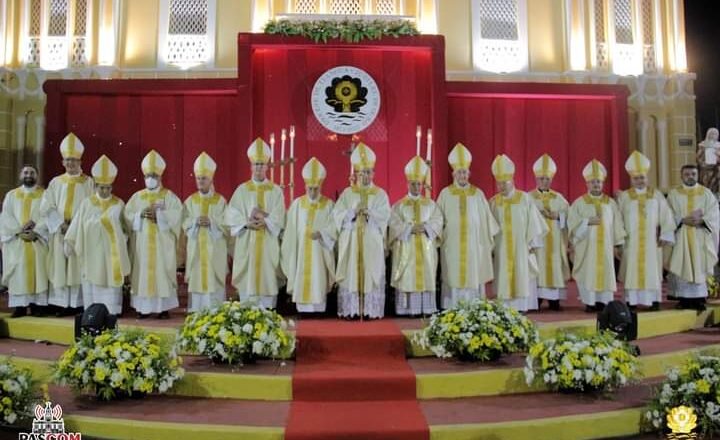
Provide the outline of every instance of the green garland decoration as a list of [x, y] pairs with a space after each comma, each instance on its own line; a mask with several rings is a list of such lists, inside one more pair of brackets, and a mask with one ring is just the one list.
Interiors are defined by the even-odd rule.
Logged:
[[414, 23], [406, 20], [395, 20], [391, 21], [377, 20], [351, 20], [335, 21], [329, 20], [307, 21], [294, 21], [286, 19], [269, 21], [265, 26], [264, 33], [273, 35], [296, 36], [301, 36], [311, 39], [315, 42], [321, 42], [326, 43], [330, 40], [338, 39], [347, 42], [355, 43], [365, 40], [376, 40], [386, 36], [396, 37], [405, 36], [415, 36], [420, 34]]

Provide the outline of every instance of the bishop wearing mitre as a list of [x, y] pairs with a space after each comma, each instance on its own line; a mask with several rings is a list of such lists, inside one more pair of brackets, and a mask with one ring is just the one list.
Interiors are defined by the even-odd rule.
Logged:
[[235, 191], [226, 210], [224, 222], [229, 229], [231, 236], [235, 237], [235, 246], [233, 254], [232, 283], [237, 290], [241, 300], [251, 299], [266, 308], [276, 308], [278, 291], [283, 279], [280, 264], [280, 236], [285, 224], [285, 212], [284, 197], [281, 189], [266, 177], [271, 157], [270, 147], [261, 138], [257, 138], [247, 149], [247, 156], [250, 162], [252, 176], [250, 180], [240, 185]]
[[83, 302], [86, 307], [95, 303], [104, 304], [110, 313], [117, 315], [122, 314], [123, 296], [123, 287], [126, 276], [130, 274], [131, 266], [128, 252], [124, 221], [124, 202], [112, 194], [113, 185], [119, 170], [104, 154], [96, 161], [91, 170], [95, 186], [94, 194], [83, 200], [64, 237], [66, 253], [77, 258], [81, 267]]
[[567, 293], [567, 281], [570, 277], [567, 253], [567, 219], [569, 204], [563, 195], [551, 188], [552, 181], [557, 171], [557, 165], [549, 155], [543, 154], [533, 165], [533, 171], [536, 181], [536, 189], [530, 192], [533, 201], [540, 212], [548, 228], [548, 232], [543, 239], [543, 246], [536, 249], [536, 253], [538, 268], [537, 283], [538, 307], [543, 300], [548, 300], [550, 310], [561, 311], [560, 300], [566, 299]]
[[437, 244], [443, 229], [443, 217], [435, 202], [430, 198], [423, 195], [424, 185], [429, 168], [421, 157], [415, 156], [405, 167], [405, 174], [408, 184], [408, 194], [393, 206], [389, 227], [389, 241], [392, 252], [392, 275], [391, 284], [395, 289], [395, 302], [396, 314], [414, 316], [431, 314], [437, 311], [436, 298], [436, 276], [438, 261]]
[[485, 284], [493, 279], [492, 251], [495, 238], [500, 230], [482, 190], [469, 183], [472, 155], [464, 145], [458, 143], [450, 153], [448, 159], [453, 171], [453, 183], [441, 191], [437, 203], [444, 217], [444, 228], [441, 243], [442, 295], [442, 308], [450, 308], [461, 302], [485, 297]]
[[495, 275], [494, 286], [496, 297], [510, 307], [522, 312], [537, 309], [536, 278], [538, 271], [535, 251], [544, 245], [542, 239], [547, 232], [548, 228], [539, 211], [528, 194], [515, 188], [514, 183], [515, 165], [508, 156], [502, 154], [497, 156], [492, 163], [491, 168], [499, 192], [490, 200], [490, 207], [500, 227], [500, 233], [495, 237], [494, 260]]
[[607, 176], [607, 171], [600, 161], [593, 159], [584, 168], [582, 173], [589, 191], [574, 201], [568, 213], [568, 228], [574, 249], [573, 270], [573, 277], [576, 281], [581, 300], [586, 306], [586, 312], [601, 311], [607, 303], [613, 300], [614, 293], [617, 289], [614, 262], [615, 250], [624, 243], [625, 233], [620, 212], [615, 201], [603, 192], [604, 182]]
[[228, 270], [227, 228], [223, 224], [226, 206], [226, 198], [214, 191], [213, 180], [217, 167], [216, 163], [207, 153], [203, 152], [194, 160], [193, 169], [197, 191], [185, 200], [183, 214], [183, 230], [187, 238], [186, 249], [186, 263], [185, 276], [190, 294], [188, 312], [194, 312], [217, 305], [225, 301], [226, 293], [225, 283]]
[[334, 203], [322, 194], [322, 185], [328, 173], [320, 161], [313, 156], [304, 166], [302, 172], [306, 193], [292, 202], [288, 211], [286, 225], [281, 248], [281, 265], [287, 280], [287, 290], [296, 306], [297, 310], [302, 313], [322, 312], [326, 311], [327, 295], [332, 289], [335, 275], [335, 255], [334, 250], [337, 237], [336, 230], [332, 214]]
[[166, 168], [165, 160], [153, 149], [142, 159], [141, 168], [144, 176], [145, 188], [135, 193], [126, 204], [125, 218], [131, 233], [131, 252], [133, 264], [131, 276], [132, 298], [131, 303], [141, 319], [152, 313], [157, 313], [160, 319], [169, 319], [169, 310], [178, 307], [176, 247], [181, 230], [182, 212], [182, 202], [174, 193], [162, 185], [162, 176]]
[[367, 145], [360, 143], [354, 149], [351, 155], [351, 161], [357, 180], [356, 184], [344, 190], [340, 196], [333, 210], [335, 226], [339, 230], [338, 257], [336, 276], [338, 287], [338, 316], [343, 317], [366, 316], [370, 318], [380, 318], [384, 317], [385, 297], [385, 246], [386, 232], [391, 213], [388, 196], [385, 191], [373, 183], [376, 155]]
[[623, 282], [626, 302], [632, 307], [639, 305], [649, 306], [653, 310], [659, 310], [662, 297], [663, 259], [663, 246], [670, 246], [675, 240], [675, 224], [672, 212], [663, 194], [648, 186], [648, 172], [650, 168], [650, 160], [640, 152], [634, 150], [625, 163], [625, 168], [631, 178], [631, 188], [621, 193], [618, 203], [627, 236], [625, 240], [619, 273], [619, 280]]
[[80, 139], [73, 133], [69, 133], [62, 141], [60, 145], [60, 152], [65, 173], [52, 179], [49, 184], [44, 194], [41, 205], [41, 211], [46, 218], [46, 223], [50, 234], [48, 254], [48, 275], [50, 283], [48, 303], [66, 309], [62, 311], [58, 309], [58, 314], [66, 314], [71, 312], [71, 308], [83, 307], [83, 299], [81, 289], [82, 284], [80, 264], [76, 255], [66, 255], [64, 244], [65, 234], [82, 202], [93, 194], [93, 179], [83, 173], [81, 168], [82, 158], [85, 148]]

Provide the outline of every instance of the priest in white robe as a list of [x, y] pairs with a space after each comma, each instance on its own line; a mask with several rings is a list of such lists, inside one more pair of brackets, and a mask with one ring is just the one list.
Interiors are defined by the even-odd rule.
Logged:
[[499, 191], [490, 201], [490, 207], [500, 227], [500, 233], [495, 237], [494, 260], [495, 277], [493, 285], [496, 297], [510, 307], [522, 312], [538, 309], [536, 276], [538, 271], [535, 250], [543, 246], [543, 238], [548, 228], [541, 215], [528, 194], [515, 188], [514, 183], [515, 165], [508, 156], [501, 154], [494, 159], [491, 169]]
[[499, 232], [499, 226], [492, 213], [483, 191], [473, 185], [469, 181], [472, 156], [469, 150], [459, 142], [450, 153], [448, 159], [453, 171], [453, 183], [441, 191], [437, 203], [444, 217], [444, 227], [441, 245], [441, 258], [442, 284], [441, 288], [442, 308], [450, 308], [462, 301], [469, 301], [485, 297], [485, 284], [494, 278], [492, 255], [495, 237]]
[[621, 193], [618, 202], [627, 236], [625, 240], [618, 279], [623, 283], [626, 302], [632, 307], [639, 305], [648, 306], [654, 311], [659, 310], [662, 297], [663, 259], [663, 246], [671, 246], [675, 241], [675, 225], [672, 213], [666, 200], [662, 193], [648, 186], [647, 174], [650, 168], [650, 160], [640, 152], [634, 150], [625, 163], [625, 168], [631, 179], [631, 188]]
[[70, 133], [61, 141], [60, 150], [65, 173], [51, 180], [42, 200], [41, 207], [42, 214], [46, 217], [46, 223], [50, 234], [48, 256], [48, 275], [50, 283], [48, 303], [52, 305], [59, 307], [55, 314], [60, 315], [72, 314], [74, 308], [83, 307], [80, 264], [76, 255], [66, 255], [64, 251], [64, 236], [71, 222], [83, 201], [93, 194], [93, 180], [82, 172], [81, 165], [82, 156], [85, 149], [80, 139], [74, 133]]
[[712, 191], [698, 183], [698, 168], [694, 165], [684, 165], [681, 170], [682, 184], [668, 192], [668, 202], [674, 214], [674, 220], [676, 225], [675, 242], [670, 256], [669, 269], [671, 276], [671, 284], [674, 295], [680, 299], [679, 307], [703, 310], [705, 306], [705, 300], [708, 295], [707, 284], [707, 277], [712, 275], [718, 260], [717, 254], [720, 225], [718, 202]]
[[247, 155], [251, 164], [252, 176], [250, 180], [240, 185], [235, 191], [226, 210], [224, 222], [229, 229], [231, 236], [235, 237], [235, 243], [232, 273], [232, 284], [237, 290], [241, 300], [251, 299], [266, 308], [276, 308], [278, 292], [283, 280], [280, 264], [280, 236], [285, 224], [285, 205], [283, 193], [280, 187], [267, 178], [268, 164], [271, 160], [271, 149], [261, 138], [257, 138], [248, 148]]
[[586, 306], [586, 312], [601, 311], [608, 302], [612, 301], [617, 287], [614, 264], [615, 251], [624, 243], [625, 237], [621, 214], [615, 201], [602, 192], [607, 173], [605, 167], [598, 161], [593, 159], [583, 168], [583, 176], [587, 184], [588, 193], [575, 200], [571, 206], [568, 216], [568, 227], [571, 241], [574, 247], [573, 274], [582, 301]]
[[338, 316], [343, 317], [365, 316], [371, 318], [380, 318], [384, 317], [385, 297], [385, 245], [386, 233], [391, 211], [387, 194], [373, 183], [376, 155], [366, 144], [361, 143], [356, 146], [351, 155], [351, 160], [358, 182], [342, 192], [334, 208], [333, 215], [336, 227], [339, 231], [338, 260], [336, 271], [336, 279], [339, 287], [338, 296]]
[[29, 305], [33, 315], [43, 315], [39, 306], [47, 306], [48, 282], [46, 265], [47, 255], [48, 232], [41, 213], [40, 207], [44, 189], [37, 185], [38, 174], [36, 169], [31, 166], [24, 166], [20, 173], [21, 186], [8, 192], [5, 196], [0, 214], [0, 240], [3, 252], [3, 273], [2, 284], [8, 287], [8, 306], [15, 309], [11, 317], [25, 316]]
[[124, 225], [124, 202], [112, 194], [112, 186], [118, 172], [117, 168], [104, 154], [96, 161], [91, 170], [95, 186], [95, 194], [83, 200], [64, 238], [65, 253], [78, 259], [81, 269], [83, 302], [86, 307], [96, 303], [105, 305], [111, 314], [122, 315], [123, 287], [126, 277], [130, 274], [131, 268]]
[[548, 301], [550, 310], [561, 311], [560, 300], [565, 300], [567, 296], [567, 282], [570, 278], [570, 273], [567, 252], [567, 216], [569, 208], [569, 204], [562, 194], [551, 189], [552, 181], [557, 171], [557, 165], [549, 155], [543, 154], [533, 165], [533, 171], [536, 181], [536, 188], [530, 194], [535, 205], [542, 215], [548, 227], [548, 231], [543, 240], [543, 246], [535, 250], [538, 266], [537, 286], [538, 308], [544, 299]]
[[181, 231], [182, 211], [182, 202], [173, 192], [162, 186], [162, 176], [167, 164], [156, 151], [152, 150], [143, 159], [141, 165], [146, 188], [137, 192], [130, 198], [125, 209], [125, 218], [131, 232], [131, 252], [133, 265], [131, 275], [132, 297], [132, 307], [137, 311], [140, 318], [145, 318], [152, 313], [157, 313], [160, 319], [169, 319], [169, 310], [178, 307], [176, 250], [177, 242]]
[[186, 251], [185, 279], [188, 284], [189, 300], [188, 311], [193, 312], [218, 305], [225, 301], [226, 295], [225, 283], [228, 271], [228, 262], [227, 229], [224, 224], [226, 201], [223, 196], [214, 191], [213, 180], [217, 167], [216, 163], [207, 153], [203, 152], [194, 161], [193, 169], [197, 187], [197, 191], [185, 200], [183, 214], [183, 229], [187, 238]]
[[313, 157], [302, 168], [302, 177], [305, 183], [306, 194], [294, 200], [289, 209], [281, 249], [281, 265], [287, 280], [287, 290], [296, 306], [297, 310], [302, 313], [325, 312], [328, 293], [332, 290], [335, 279], [335, 246], [337, 235], [332, 213], [334, 205], [333, 201], [322, 194], [322, 184], [328, 173], [320, 161]]
[[425, 161], [417, 155], [405, 166], [405, 174], [408, 184], [408, 194], [393, 206], [389, 227], [389, 242], [392, 253], [392, 275], [391, 284], [395, 289], [395, 314], [415, 316], [429, 315], [437, 311], [436, 296], [436, 277], [438, 261], [437, 247], [443, 228], [443, 219], [442, 214], [434, 201], [423, 195], [424, 184], [429, 168]]

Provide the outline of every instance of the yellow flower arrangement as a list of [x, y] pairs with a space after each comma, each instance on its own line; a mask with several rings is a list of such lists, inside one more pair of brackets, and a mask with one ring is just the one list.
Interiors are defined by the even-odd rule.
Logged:
[[415, 334], [415, 342], [424, 348], [429, 349], [438, 357], [457, 357], [464, 360], [482, 361], [495, 360], [503, 354], [524, 351], [538, 340], [537, 330], [533, 322], [515, 310], [495, 301], [478, 300], [468, 303], [461, 303], [455, 307], [433, 315], [428, 325], [420, 332]]
[[38, 385], [30, 370], [17, 367], [10, 359], [0, 364], [0, 424], [20, 424], [21, 421], [26, 421], [33, 414], [31, 406], [40, 396]]
[[638, 376], [638, 360], [627, 343], [618, 340], [612, 332], [602, 332], [591, 335], [565, 334], [539, 342], [531, 347], [527, 356], [524, 374], [528, 385], [539, 382], [552, 390], [573, 392], [604, 391], [627, 385]]
[[164, 342], [155, 334], [150, 334], [138, 329], [125, 331], [117, 330], [108, 330], [96, 336], [84, 335], [69, 348], [63, 354], [54, 366], [53, 378], [57, 383], [71, 386], [76, 392], [91, 391], [102, 399], [107, 400], [120, 397], [153, 393], [166, 393], [184, 374], [181, 359], [172, 345]]
[[288, 323], [276, 312], [251, 303], [250, 302], [229, 302], [188, 315], [179, 333], [178, 344], [179, 349], [205, 355], [216, 361], [233, 364], [247, 361], [255, 357], [269, 357], [274, 358], [290, 356], [294, 352], [295, 340], [288, 331]]
[[[647, 407], [643, 420], [643, 431], [663, 431], [666, 426], [676, 432], [685, 432], [686, 428], [700, 434], [700, 438], [710, 438], [720, 432], [720, 356], [713, 354], [695, 356], [688, 359], [681, 366], [667, 370], [666, 379], [656, 388], [654, 397]], [[680, 421], [684, 423], [681, 427]]]

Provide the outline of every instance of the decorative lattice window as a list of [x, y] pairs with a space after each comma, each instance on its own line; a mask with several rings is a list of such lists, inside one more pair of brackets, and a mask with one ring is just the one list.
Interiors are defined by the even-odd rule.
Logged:
[[594, 0], [592, 12], [593, 16], [593, 21], [592, 21], [594, 30], [593, 35], [595, 46], [595, 60], [594, 64], [596, 69], [606, 70], [609, 66], [609, 61], [607, 37], [606, 14], [606, 9], [607, 7], [606, 0]]
[[381, 15], [394, 15], [398, 14], [396, 2], [395, 0], [377, 0], [375, 6], [375, 13]]
[[633, 8], [630, 0], [615, 0], [613, 9], [614, 13], [615, 33], [615, 42], [619, 44], [633, 44], [634, 40], [633, 33]]
[[88, 52], [90, 28], [89, 20], [91, 0], [30, 0], [24, 12], [27, 25], [25, 33], [26, 43], [26, 53], [24, 57], [25, 64], [30, 67], [41, 67], [48, 70], [53, 70], [71, 67], [85, 67], [88, 63]]
[[480, 70], [495, 72], [509, 72], [526, 70], [528, 66], [527, 27], [527, 0], [473, 0], [472, 6], [473, 60], [475, 67]]
[[479, 4], [481, 35], [483, 39], [494, 40], [518, 40], [518, 23], [517, 0], [481, 0]]
[[161, 13], [160, 38], [160, 47], [164, 47], [162, 59], [159, 60], [159, 64], [173, 65], [183, 67], [212, 64], [214, 56], [215, 30], [215, 12], [216, 4], [215, 0], [163, 0]]
[[40, 59], [40, 39], [42, 24], [42, 0], [30, 0], [30, 4], [28, 6], [28, 22], [27, 43], [25, 60], [25, 64], [31, 67], [35, 67], [39, 65]]
[[329, 0], [329, 14], [350, 15], [358, 15], [364, 13], [364, 0]]
[[315, 14], [320, 12], [319, 4], [317, 0], [296, 0], [294, 4], [293, 12], [303, 14]]
[[644, 72], [653, 73], [657, 72], [658, 68], [657, 58], [658, 47], [656, 47], [655, 30], [655, 10], [653, 6], [653, 0], [642, 0], [641, 8], [643, 51], [643, 68]]

